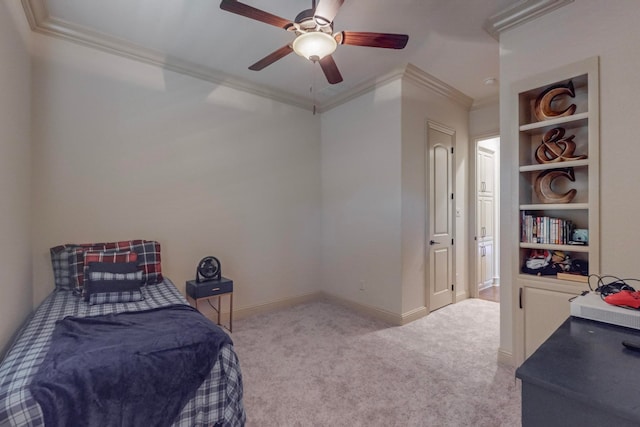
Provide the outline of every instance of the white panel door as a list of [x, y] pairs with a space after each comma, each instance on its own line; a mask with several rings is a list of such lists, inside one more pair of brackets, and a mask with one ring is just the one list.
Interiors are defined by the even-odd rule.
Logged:
[[453, 269], [454, 257], [453, 236], [454, 232], [453, 219], [453, 158], [454, 130], [429, 122], [427, 135], [428, 157], [428, 207], [427, 211], [428, 233], [428, 296], [429, 300], [428, 307], [432, 311], [452, 303], [454, 299], [453, 281]]

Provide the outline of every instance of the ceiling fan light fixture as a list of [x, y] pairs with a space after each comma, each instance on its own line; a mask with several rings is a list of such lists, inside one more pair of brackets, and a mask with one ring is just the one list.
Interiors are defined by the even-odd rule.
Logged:
[[310, 60], [317, 61], [333, 53], [337, 47], [337, 43], [331, 35], [323, 32], [314, 31], [301, 34], [293, 41], [292, 47], [295, 53]]

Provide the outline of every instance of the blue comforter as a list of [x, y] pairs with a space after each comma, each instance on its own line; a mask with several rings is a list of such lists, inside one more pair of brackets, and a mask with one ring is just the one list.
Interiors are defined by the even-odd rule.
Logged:
[[29, 388], [42, 409], [46, 426], [168, 426], [205, 378], [215, 362], [219, 349], [231, 340], [227, 334], [194, 309], [186, 305], [174, 305], [150, 310], [81, 318], [68, 316], [56, 324], [50, 349]]

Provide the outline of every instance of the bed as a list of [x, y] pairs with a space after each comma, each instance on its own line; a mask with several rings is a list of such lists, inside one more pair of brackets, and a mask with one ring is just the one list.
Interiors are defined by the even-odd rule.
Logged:
[[[127, 302], [109, 302], [93, 303], [82, 297], [73, 285], [73, 270], [67, 275], [72, 258], [61, 260], [52, 247], [52, 259], [56, 281], [56, 288], [42, 303], [18, 334], [0, 366], [0, 426], [44, 426], [45, 422], [42, 409], [31, 391], [40, 366], [45, 362], [52, 344], [52, 335], [63, 319], [99, 319], [103, 316], [130, 314], [143, 315], [148, 311], [157, 311], [179, 306], [188, 306], [188, 302], [169, 279], [160, 274], [159, 246], [156, 242], [157, 251], [152, 260], [156, 270], [150, 272], [143, 252], [138, 262], [146, 268], [145, 275], [154, 276], [155, 283], [147, 282], [143, 288], [143, 299]], [[238, 359], [231, 342], [222, 344], [211, 369], [180, 411], [177, 417], [166, 423], [173, 426], [243, 426], [246, 418], [242, 400], [242, 377]], [[78, 247], [86, 249], [90, 246], [102, 250], [110, 244], [92, 244], [88, 245], [65, 245], [66, 257], [69, 253], [68, 247]], [[127, 241], [130, 247], [141, 241]], [[113, 252], [123, 252], [118, 249]]]

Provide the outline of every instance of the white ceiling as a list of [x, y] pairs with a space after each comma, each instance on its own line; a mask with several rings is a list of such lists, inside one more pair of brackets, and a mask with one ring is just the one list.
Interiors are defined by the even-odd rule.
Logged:
[[[314, 97], [310, 92], [312, 86], [315, 90], [315, 102], [321, 105], [338, 96], [409, 63], [477, 101], [497, 97], [498, 85], [485, 85], [486, 78], [499, 78], [499, 43], [483, 29], [490, 18], [510, 7], [515, 8], [523, 3], [550, 4], [557, 0], [346, 0], [334, 21], [334, 30], [365, 31], [409, 34], [409, 41], [405, 50], [396, 50], [340, 45], [333, 56], [345, 81], [335, 85], [328, 84], [318, 64], [314, 64], [292, 53], [259, 72], [248, 70], [248, 66], [275, 50], [291, 42], [295, 35], [282, 29], [221, 10], [219, 0], [23, 0], [26, 14], [35, 30], [69, 38], [97, 47], [118, 51], [177, 70], [218, 82], [227, 81], [261, 92], [281, 94], [284, 98], [297, 100], [310, 105]], [[303, 10], [311, 7], [311, 0], [241, 0], [244, 3], [290, 20]]]

